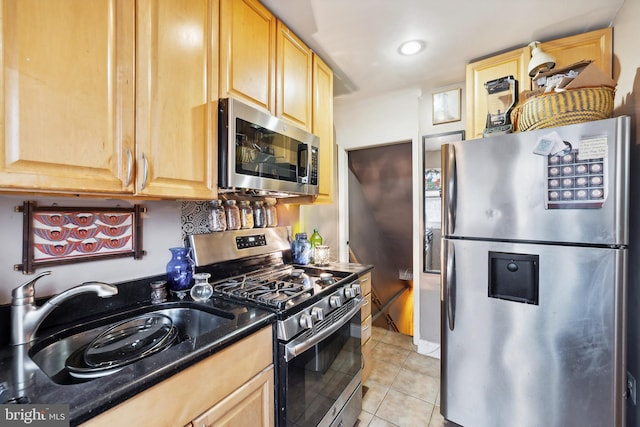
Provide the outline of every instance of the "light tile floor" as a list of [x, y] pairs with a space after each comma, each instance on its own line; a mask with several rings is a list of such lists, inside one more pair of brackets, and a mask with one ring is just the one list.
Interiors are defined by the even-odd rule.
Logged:
[[364, 384], [363, 408], [356, 427], [423, 427], [445, 427], [443, 418], [440, 414], [439, 400], [440, 386], [440, 360], [417, 353], [416, 347], [412, 342], [412, 337], [377, 327], [372, 327], [373, 346], [371, 353], [372, 372]]

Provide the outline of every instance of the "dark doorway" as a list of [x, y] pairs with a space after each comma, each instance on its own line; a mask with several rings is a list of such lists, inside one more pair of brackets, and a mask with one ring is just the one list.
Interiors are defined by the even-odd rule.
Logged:
[[413, 209], [412, 204], [412, 142], [402, 142], [384, 146], [348, 151], [349, 175], [349, 242], [350, 254], [353, 261], [373, 265], [372, 278], [372, 296], [374, 300], [372, 311], [374, 325], [395, 330], [408, 335], [413, 335], [412, 254]]

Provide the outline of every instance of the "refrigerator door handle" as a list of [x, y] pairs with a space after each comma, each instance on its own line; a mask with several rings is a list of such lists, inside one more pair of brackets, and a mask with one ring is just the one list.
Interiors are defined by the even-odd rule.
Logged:
[[443, 221], [445, 226], [446, 234], [451, 235], [455, 232], [457, 199], [457, 190], [456, 183], [457, 179], [456, 172], [456, 159], [455, 146], [452, 144], [443, 144], [441, 154], [442, 158], [441, 160], [444, 167], [445, 191], [443, 195], [444, 203]]
[[455, 259], [455, 248], [454, 243], [449, 241], [447, 245], [445, 273], [445, 293], [444, 297], [445, 297], [447, 316], [449, 329], [453, 332], [455, 325], [456, 293]]

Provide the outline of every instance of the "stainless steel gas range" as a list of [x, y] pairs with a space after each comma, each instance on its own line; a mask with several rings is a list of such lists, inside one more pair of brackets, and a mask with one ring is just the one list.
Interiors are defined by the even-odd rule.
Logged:
[[211, 272], [215, 298], [222, 298], [272, 311], [277, 317], [274, 333], [274, 362], [276, 366], [276, 425], [281, 426], [350, 426], [355, 425], [362, 406], [361, 367], [362, 362], [360, 309], [363, 303], [357, 274], [292, 264], [290, 251], [291, 231], [287, 226], [274, 228], [252, 229], [188, 236], [198, 270]]

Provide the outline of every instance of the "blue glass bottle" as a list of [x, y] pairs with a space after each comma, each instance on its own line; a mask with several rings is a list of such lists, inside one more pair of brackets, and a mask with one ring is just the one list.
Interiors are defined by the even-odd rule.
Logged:
[[175, 291], [183, 291], [191, 287], [191, 283], [195, 268], [195, 264], [189, 255], [189, 249], [182, 247], [176, 247], [168, 249], [172, 252], [172, 259], [166, 264], [167, 282], [170, 290]]
[[306, 265], [310, 263], [311, 253], [311, 244], [307, 238], [307, 233], [296, 233], [296, 237], [292, 244], [292, 253], [293, 263], [297, 264]]

